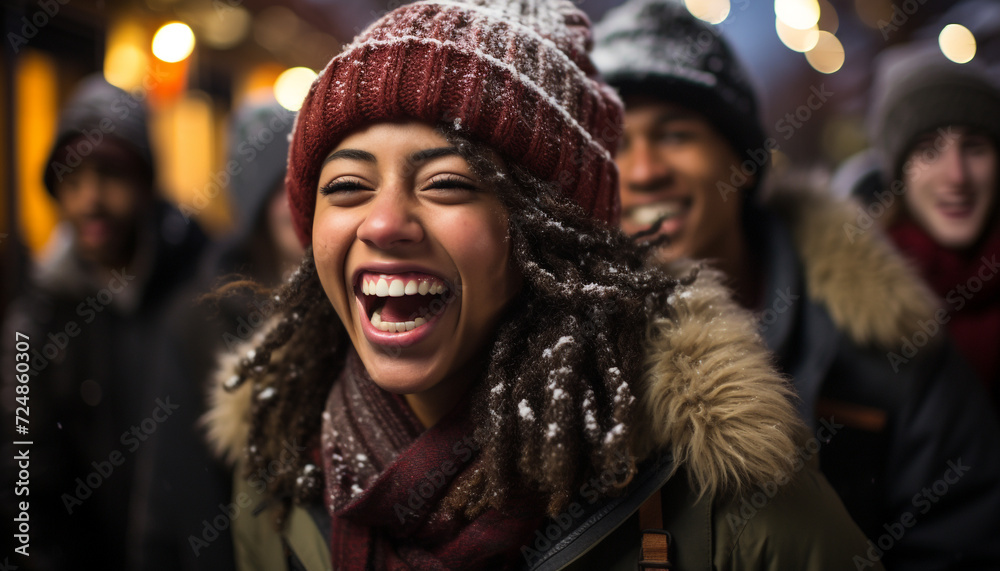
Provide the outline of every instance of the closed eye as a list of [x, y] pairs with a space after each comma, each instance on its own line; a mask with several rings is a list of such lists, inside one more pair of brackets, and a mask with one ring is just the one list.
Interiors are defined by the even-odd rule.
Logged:
[[324, 196], [328, 196], [332, 194], [345, 194], [357, 191], [371, 190], [362, 181], [355, 179], [351, 179], [339, 178], [328, 183], [319, 189], [319, 193]]
[[446, 174], [432, 179], [425, 189], [444, 189], [442, 190], [455, 189], [473, 191], [479, 191], [479, 187], [467, 178], [453, 174]]

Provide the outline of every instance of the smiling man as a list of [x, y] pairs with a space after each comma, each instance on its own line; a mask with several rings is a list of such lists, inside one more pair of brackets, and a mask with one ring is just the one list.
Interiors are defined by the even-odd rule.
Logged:
[[[624, 230], [670, 237], [659, 254], [665, 264], [690, 257], [724, 270], [741, 305], [759, 312], [761, 334], [799, 393], [801, 415], [814, 427], [816, 438], [806, 444], [807, 461], [818, 456], [823, 471], [871, 543], [869, 553], [857, 553], [853, 563], [861, 570], [882, 559], [887, 568], [928, 569], [1000, 566], [1000, 547], [993, 538], [1000, 525], [1000, 463], [995, 446], [1000, 429], [970, 371], [940, 328], [932, 335], [920, 327], [934, 321], [935, 299], [895, 252], [874, 232], [850, 240], [843, 225], [853, 221], [854, 209], [814, 193], [782, 191], [762, 196], [768, 155], [775, 146], [760, 124], [754, 90], [720, 31], [692, 17], [679, 0], [632, 1], [609, 13], [597, 28], [594, 61], [609, 83], [619, 90], [627, 109], [618, 159]], [[941, 480], [957, 457], [971, 468], [958, 477], [948, 471], [947, 494], [936, 494], [932, 503], [919, 494]], [[919, 350], [906, 351], [905, 363], [892, 360], [917, 333], [924, 336]]]
[[974, 62], [960, 65], [946, 60], [935, 46], [905, 46], [881, 55], [877, 72], [877, 96], [872, 111], [873, 139], [880, 154], [884, 183], [893, 193], [878, 193], [887, 199], [900, 193], [902, 200], [892, 199], [889, 232], [894, 242], [919, 268], [924, 278], [944, 301], [949, 312], [943, 321], [991, 394], [995, 409], [1000, 411], [1000, 313], [1000, 279], [993, 279], [998, 272], [996, 258], [1000, 251], [1000, 219], [998, 201], [1000, 158], [1000, 87], [991, 82], [989, 75]]

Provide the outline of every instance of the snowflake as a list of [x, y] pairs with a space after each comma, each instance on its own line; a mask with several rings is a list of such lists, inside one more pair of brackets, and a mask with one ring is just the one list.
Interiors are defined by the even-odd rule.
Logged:
[[529, 406], [526, 399], [523, 399], [518, 405], [520, 417], [528, 421], [534, 421], [534, 416], [533, 412]]

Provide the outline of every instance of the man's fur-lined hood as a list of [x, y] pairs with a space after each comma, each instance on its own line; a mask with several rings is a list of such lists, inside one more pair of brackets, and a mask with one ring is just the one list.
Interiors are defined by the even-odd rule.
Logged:
[[777, 214], [788, 226], [804, 271], [806, 290], [811, 298], [824, 305], [838, 329], [846, 333], [855, 344], [862, 346], [875, 346], [885, 350], [897, 350], [901, 340], [920, 328], [919, 323], [932, 318], [939, 304], [937, 297], [905, 259], [894, 248], [876, 222], [866, 229], [858, 225], [859, 205], [852, 201], [837, 200], [822, 192], [796, 190], [786, 187], [779, 187], [772, 191], [765, 202], [765, 208]]
[[[636, 435], [636, 452], [640, 458], [658, 451], [672, 452], [678, 467], [684, 467], [694, 489], [700, 493], [738, 492], [760, 482], [781, 481], [783, 473], [789, 476], [802, 426], [794, 409], [792, 389], [776, 374], [756, 329], [754, 317], [731, 301], [716, 272], [702, 269], [692, 284], [678, 287], [671, 300], [676, 314], [675, 318], [657, 320], [649, 325], [646, 355], [647, 373], [639, 386], [632, 388], [642, 404], [632, 433]], [[217, 453], [233, 463], [244, 453], [253, 388], [247, 383], [234, 392], [225, 391], [224, 383], [231, 378], [237, 362], [250, 349], [249, 345], [223, 358], [211, 399], [213, 404], [205, 419], [211, 443]], [[685, 276], [688, 268], [677, 268]]]

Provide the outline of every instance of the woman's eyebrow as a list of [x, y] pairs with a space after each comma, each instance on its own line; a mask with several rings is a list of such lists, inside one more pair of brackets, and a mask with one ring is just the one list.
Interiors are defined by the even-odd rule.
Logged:
[[323, 166], [334, 160], [343, 159], [355, 160], [373, 163], [377, 162], [376, 158], [373, 154], [366, 151], [355, 149], [340, 149], [327, 156], [323, 163]]
[[434, 148], [420, 150], [413, 153], [409, 156], [409, 161], [413, 164], [420, 164], [429, 160], [435, 159], [447, 156], [459, 155], [458, 149], [455, 147], [440, 147]]

